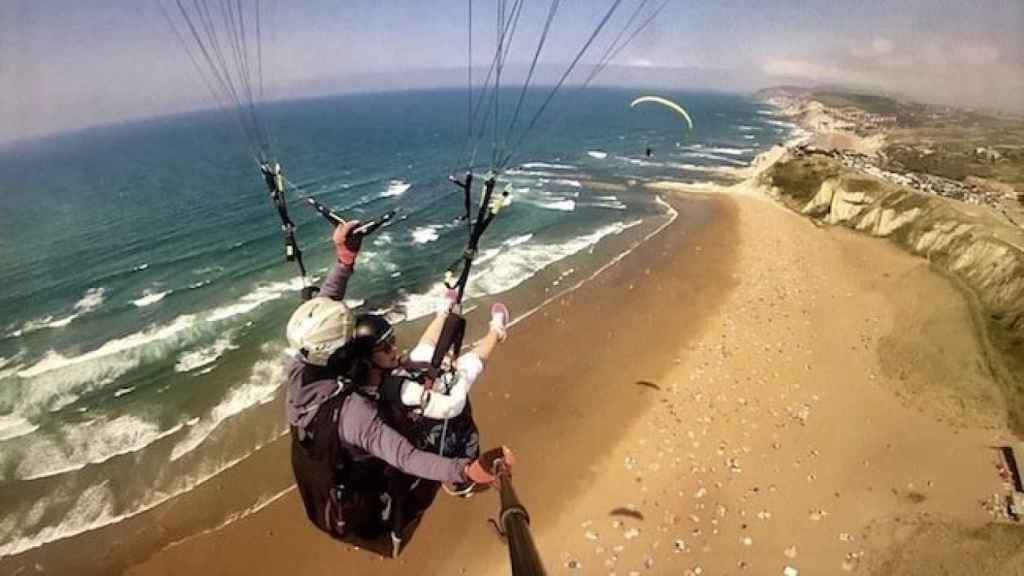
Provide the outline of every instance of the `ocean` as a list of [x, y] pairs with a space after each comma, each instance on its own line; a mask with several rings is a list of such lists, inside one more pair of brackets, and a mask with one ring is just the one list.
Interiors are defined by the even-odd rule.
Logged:
[[[0, 259], [0, 560], [121, 522], [194, 490], [286, 433], [280, 399], [287, 356], [283, 325], [300, 300], [295, 264], [285, 261], [278, 218], [236, 123], [222, 111], [212, 110], [86, 130], [0, 146]], [[761, 151], [792, 137], [795, 127], [779, 120], [766, 105], [746, 96], [696, 92], [658, 92], [688, 109], [695, 129], [669, 110], [650, 104], [629, 108], [638, 90], [591, 88], [555, 102], [520, 147], [484, 136], [477, 147], [476, 162], [485, 166], [504, 143], [518, 152], [497, 183], [512, 199], [485, 235], [468, 291], [467, 308], [515, 294], [518, 316], [583, 278], [673, 217], [672, 210], [642, 183], [664, 179], [694, 182], [728, 179], [719, 169], [745, 167]], [[461, 174], [473, 149], [467, 142], [465, 90], [438, 90], [340, 96], [267, 104], [261, 111], [289, 181], [349, 218], [368, 218], [395, 208], [400, 216], [365, 243], [346, 300], [354, 310], [387, 313], [401, 331], [432, 312], [445, 269], [460, 255], [466, 238], [461, 195], [447, 177]], [[310, 275], [321, 280], [334, 261], [328, 224], [294, 196], [289, 206]], [[545, 289], [516, 294], [528, 279]], [[526, 101], [536, 103], [543, 95], [537, 90]], [[224, 519], [241, 510], [223, 510]]]

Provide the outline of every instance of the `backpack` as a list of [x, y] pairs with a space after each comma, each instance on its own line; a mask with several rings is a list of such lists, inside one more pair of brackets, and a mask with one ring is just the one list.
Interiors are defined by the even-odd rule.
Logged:
[[320, 405], [315, 416], [303, 430], [293, 425], [290, 430], [292, 439], [291, 458], [294, 475], [309, 520], [318, 528], [335, 538], [342, 538], [353, 532], [362, 538], [373, 539], [385, 529], [380, 520], [384, 505], [380, 496], [386, 489], [383, 472], [384, 464], [376, 459], [364, 459], [356, 463], [352, 453], [339, 437], [339, 422], [345, 401], [356, 389], [355, 385], [347, 384]]

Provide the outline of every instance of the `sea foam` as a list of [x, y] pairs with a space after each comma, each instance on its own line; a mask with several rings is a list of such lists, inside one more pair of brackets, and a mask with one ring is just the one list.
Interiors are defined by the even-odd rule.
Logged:
[[38, 425], [32, 424], [29, 420], [18, 414], [6, 414], [0, 416], [0, 442], [23, 436], [30, 434], [39, 428]]
[[380, 197], [393, 197], [403, 195], [412, 185], [403, 181], [395, 179], [396, 180], [390, 180], [387, 189], [381, 193]]
[[174, 366], [174, 370], [178, 372], [189, 372], [208, 365], [216, 361], [227, 352], [239, 348], [232, 341], [232, 334], [228, 333], [215, 341], [210, 346], [186, 352], [180, 355]]
[[536, 203], [537, 206], [545, 209], [570, 212], [576, 210], [576, 202], [571, 199], [562, 199], [564, 200], [542, 201]]
[[187, 437], [175, 445], [171, 453], [171, 461], [176, 460], [198, 448], [224, 421], [242, 412], [251, 407], [272, 401], [284, 377], [284, 365], [275, 357], [270, 360], [261, 360], [256, 363], [248, 380], [240, 385], [230, 390], [223, 400], [197, 422], [189, 427]]
[[51, 315], [47, 315], [25, 322], [20, 328], [9, 333], [5, 336], [16, 338], [41, 329], [63, 328], [82, 315], [94, 311], [102, 305], [105, 299], [106, 288], [102, 287], [94, 287], [87, 290], [73, 308], [75, 312], [62, 318], [56, 319]]
[[423, 244], [436, 241], [440, 238], [439, 230], [443, 229], [441, 225], [426, 225], [413, 229], [410, 234], [414, 244]]
[[159, 302], [172, 292], [172, 290], [157, 292], [146, 290], [140, 298], [132, 300], [132, 304], [137, 307], [145, 307]]
[[0, 456], [1, 469], [14, 469], [14, 479], [28, 480], [58, 475], [82, 469], [88, 466], [102, 463], [115, 457], [139, 451], [153, 443], [182, 429], [181, 423], [167, 430], [161, 430], [157, 423], [144, 420], [136, 416], [124, 415], [111, 420], [96, 420], [62, 428], [59, 436], [43, 435], [36, 434], [25, 441], [6, 448]]
[[302, 280], [298, 277], [291, 280], [258, 285], [254, 289], [243, 296], [237, 302], [213, 310], [205, 316], [204, 320], [211, 322], [218, 322], [251, 312], [265, 303], [278, 299], [289, 292], [296, 292], [302, 289]]
[[[590, 233], [557, 243], [520, 243], [514, 246], [489, 251], [487, 259], [480, 257], [467, 285], [467, 295], [474, 297], [497, 294], [512, 289], [550, 265], [580, 252], [595, 245], [607, 236], [619, 234], [642, 223], [637, 220], [629, 222], [617, 222], [603, 226]], [[401, 303], [405, 319], [410, 320], [424, 316], [433, 312], [444, 291], [443, 283], [437, 283], [424, 293], [408, 295]]]
[[577, 168], [571, 165], [540, 162], [529, 162], [521, 165], [522, 168], [529, 169], [541, 169], [564, 170], [574, 170]]

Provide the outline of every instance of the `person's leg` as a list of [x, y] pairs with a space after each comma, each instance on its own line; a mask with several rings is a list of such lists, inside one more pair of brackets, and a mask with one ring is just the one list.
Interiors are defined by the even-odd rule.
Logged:
[[440, 304], [436, 314], [419, 339], [419, 344], [428, 346], [432, 349], [436, 346], [444, 326], [446, 318], [455, 309], [457, 305], [455, 301], [457, 294], [449, 290]]
[[500, 342], [504, 341], [507, 336], [507, 325], [509, 321], [509, 312], [506, 306], [501, 303], [495, 303], [491, 309], [491, 319], [487, 335], [475, 344], [471, 352], [480, 358], [481, 361], [485, 362]]
[[439, 338], [447, 317], [447, 314], [437, 314], [426, 328], [418, 341], [419, 345], [427, 346], [432, 350], [436, 345]]

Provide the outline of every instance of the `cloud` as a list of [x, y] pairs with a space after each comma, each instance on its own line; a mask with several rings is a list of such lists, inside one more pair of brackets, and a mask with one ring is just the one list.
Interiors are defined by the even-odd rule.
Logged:
[[883, 37], [875, 37], [872, 42], [872, 48], [875, 54], [881, 55], [890, 53], [893, 49], [893, 45], [891, 41]]
[[648, 68], [656, 66], [654, 62], [648, 59], [642, 58], [638, 58], [630, 61], [625, 65], [630, 66]]
[[778, 77], [819, 82], [849, 82], [857, 80], [856, 75], [852, 70], [826, 62], [819, 62], [797, 59], [775, 59], [766, 61], [761, 68], [762, 72], [771, 77]]
[[1024, 102], [1018, 97], [1024, 85], [1024, 64], [1005, 61], [999, 47], [991, 43], [930, 39], [920, 42], [897, 42], [879, 35], [857, 42], [836, 42], [831, 45], [821, 45], [813, 55], [766, 58], [760, 64], [761, 71], [776, 82], [799, 81], [806, 83], [837, 83], [852, 87], [898, 93], [926, 102], [1020, 110], [1024, 110]]
[[999, 49], [993, 45], [983, 44], [969, 44], [958, 47], [958, 53], [959, 59], [965, 63], [974, 64], [986, 64], [994, 62], [998, 60], [1000, 55]]

